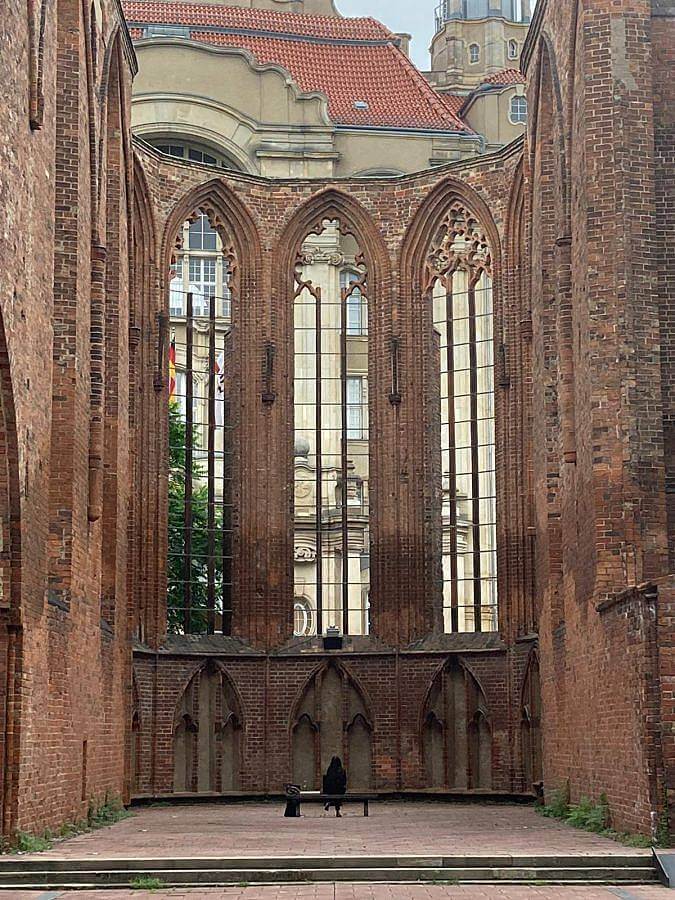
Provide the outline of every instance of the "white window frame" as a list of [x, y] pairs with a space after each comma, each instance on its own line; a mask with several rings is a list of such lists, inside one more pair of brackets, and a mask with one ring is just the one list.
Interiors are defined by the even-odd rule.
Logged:
[[481, 54], [481, 50], [480, 45], [474, 42], [469, 45], [469, 63], [472, 65], [478, 64], [480, 62]]
[[[509, 102], [509, 121], [515, 125], [523, 125], [527, 123], [528, 109], [527, 98], [522, 95], [513, 95]], [[514, 114], [514, 105], [516, 104], [522, 108]]]
[[[347, 405], [346, 409], [347, 423], [347, 441], [362, 440], [367, 440], [368, 436], [367, 406], [368, 402], [367, 393], [367, 378], [362, 375], [347, 375]], [[356, 389], [359, 399], [355, 399], [352, 389]]]
[[[298, 638], [311, 636], [315, 634], [315, 614], [310, 601], [304, 597], [296, 597], [294, 601], [294, 637]], [[303, 616], [304, 628], [300, 631], [297, 626], [297, 618], [300, 613]]]

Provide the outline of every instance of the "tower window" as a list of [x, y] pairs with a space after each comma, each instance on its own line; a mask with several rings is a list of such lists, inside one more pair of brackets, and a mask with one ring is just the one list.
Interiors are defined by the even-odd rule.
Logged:
[[512, 124], [525, 124], [527, 121], [527, 101], [525, 97], [521, 96], [515, 96], [511, 98], [510, 107], [510, 113], [509, 117]]
[[518, 43], [514, 40], [509, 40], [508, 45], [508, 55], [509, 59], [518, 59]]
[[474, 43], [470, 45], [469, 50], [469, 58], [471, 64], [475, 64], [479, 62], [480, 58], [480, 46]]

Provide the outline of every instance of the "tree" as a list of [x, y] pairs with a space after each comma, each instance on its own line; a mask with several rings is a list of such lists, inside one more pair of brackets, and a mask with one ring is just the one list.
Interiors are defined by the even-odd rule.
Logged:
[[[171, 403], [169, 407], [169, 473], [168, 496], [168, 580], [167, 613], [169, 633], [185, 634], [186, 580], [191, 584], [190, 633], [206, 633], [208, 629], [208, 490], [205, 473], [193, 454], [191, 530], [192, 540], [190, 571], [186, 572], [185, 542], [186, 470], [186, 446], [187, 428], [177, 404]], [[215, 610], [221, 610], [223, 599], [223, 513], [221, 505], [216, 505], [214, 522], [215, 554]], [[199, 448], [198, 429], [193, 428], [192, 447]]]

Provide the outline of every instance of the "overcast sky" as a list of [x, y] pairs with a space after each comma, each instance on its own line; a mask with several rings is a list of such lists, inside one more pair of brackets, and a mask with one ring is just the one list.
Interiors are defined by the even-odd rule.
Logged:
[[417, 66], [425, 70], [429, 69], [429, 57], [428, 50], [434, 31], [434, 11], [438, 0], [335, 0], [338, 9], [344, 16], [371, 16], [381, 21], [394, 32], [406, 32], [414, 35], [411, 54]]

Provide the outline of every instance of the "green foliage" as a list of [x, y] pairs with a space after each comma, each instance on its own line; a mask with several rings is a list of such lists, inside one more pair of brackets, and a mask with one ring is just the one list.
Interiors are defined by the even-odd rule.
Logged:
[[[185, 582], [186, 578], [184, 556], [185, 549], [186, 449], [187, 426], [176, 403], [169, 406], [169, 473], [168, 496], [168, 630], [174, 633], [184, 633]], [[190, 581], [192, 589], [190, 631], [206, 633], [208, 622], [207, 614], [208, 604], [208, 488], [204, 481], [205, 473], [194, 453], [192, 468], [192, 523], [191, 534], [192, 540]], [[223, 608], [223, 573], [222, 548], [223, 508], [218, 502], [214, 510], [215, 562], [215, 609]], [[193, 448], [199, 448], [199, 430], [196, 426], [193, 430]]]
[[52, 837], [50, 831], [45, 831], [42, 836], [32, 835], [25, 832], [19, 831], [16, 837], [16, 848], [19, 852], [26, 853], [39, 853], [52, 849]]
[[656, 836], [658, 846], [664, 848], [671, 847], [669, 808], [668, 789], [664, 787], [662, 803], [662, 807], [657, 826]]
[[540, 814], [546, 817], [562, 819], [566, 819], [569, 811], [569, 788], [567, 784], [564, 788], [555, 789], [551, 797], [551, 802], [538, 808]]
[[566, 818], [567, 823], [578, 828], [599, 834], [606, 832], [609, 828], [609, 810], [606, 796], [603, 794], [597, 804], [593, 803], [589, 798], [582, 797], [579, 804], [570, 806]]
[[159, 878], [151, 876], [138, 876], [131, 881], [131, 888], [137, 890], [146, 890], [151, 891], [158, 890], [164, 887], [165, 883]]
[[650, 836], [639, 834], [630, 834], [611, 832], [606, 832], [605, 836], [611, 837], [626, 846], [638, 849], [648, 849], [654, 846], [654, 842]]
[[125, 809], [121, 800], [118, 796], [110, 798], [107, 794], [105, 800], [98, 806], [91, 804], [89, 808], [87, 822], [87, 827], [92, 830], [109, 826], [132, 815]]
[[651, 848], [655, 842], [646, 835], [621, 833], [617, 832], [610, 827], [611, 820], [608, 800], [606, 794], [600, 794], [599, 802], [595, 803], [588, 798], [582, 797], [578, 804], [569, 804], [569, 788], [567, 784], [566, 786], [552, 793], [551, 802], [543, 807], [535, 808], [541, 815], [558, 819], [573, 827], [589, 831], [616, 841], [633, 848]]

